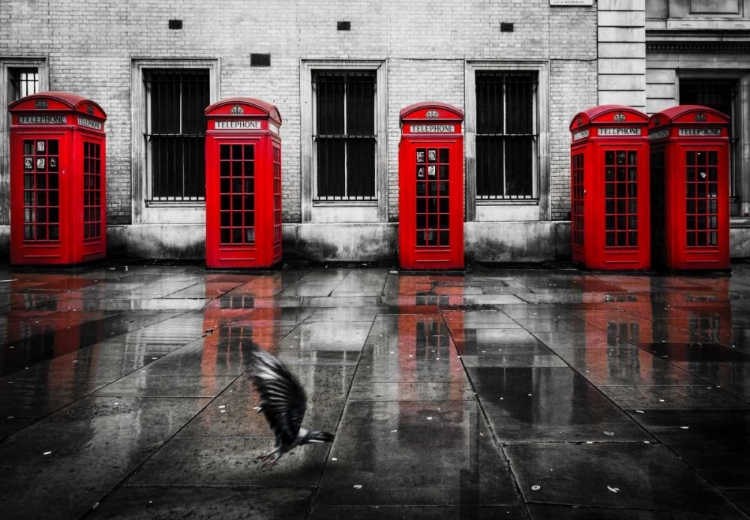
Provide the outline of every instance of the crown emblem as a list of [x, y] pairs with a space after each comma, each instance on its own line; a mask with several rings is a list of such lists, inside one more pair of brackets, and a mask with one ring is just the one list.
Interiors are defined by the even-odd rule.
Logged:
[[231, 110], [231, 114], [236, 115], [240, 115], [244, 114], [244, 109], [242, 106], [236, 105], [234, 106], [233, 106]]

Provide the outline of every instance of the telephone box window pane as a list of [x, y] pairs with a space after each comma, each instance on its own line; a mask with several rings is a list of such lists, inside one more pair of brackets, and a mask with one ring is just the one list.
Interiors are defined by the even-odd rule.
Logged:
[[324, 201], [347, 200], [375, 200], [376, 142], [375, 111], [376, 71], [345, 70], [331, 71], [313, 71], [313, 92], [315, 100], [313, 147], [316, 158], [316, 200]]
[[144, 80], [148, 97], [146, 140], [150, 177], [150, 201], [202, 201], [205, 197], [205, 172], [204, 157], [206, 121], [204, 111], [210, 102], [209, 71], [204, 69], [153, 69], [144, 71]]
[[101, 144], [93, 142], [84, 142], [84, 158], [83, 162], [84, 166], [83, 170], [84, 176], [84, 239], [101, 239], [102, 209], [99, 194], [101, 183]]
[[58, 151], [58, 140], [54, 139], [47, 140], [24, 140], [23, 148], [25, 153], [23, 158], [25, 171], [30, 172], [24, 175], [24, 223], [33, 223], [37, 225], [24, 227], [24, 241], [38, 241], [59, 240], [59, 233], [50, 233], [50, 225], [59, 224], [59, 212], [57, 206], [59, 200], [58, 191], [58, 171], [48, 171], [48, 165], [57, 164], [59, 157], [51, 154]]
[[477, 128], [476, 137], [477, 163], [477, 198], [487, 200], [532, 199], [538, 195], [534, 192], [534, 176], [535, 146], [538, 137], [535, 119], [535, 108], [538, 77], [537, 72], [499, 71], [476, 71]]
[[221, 162], [222, 171], [226, 171], [225, 177], [220, 179], [220, 243], [225, 244], [251, 244], [255, 242], [254, 215], [254, 189], [255, 185], [254, 172], [254, 145], [230, 144], [221, 144], [219, 153], [220, 157], [226, 157]]
[[[448, 247], [450, 238], [449, 223], [449, 168], [449, 149], [445, 148], [435, 149], [417, 149], [416, 161], [423, 161], [417, 164], [416, 181], [417, 234], [416, 241], [418, 247]], [[438, 171], [445, 175], [445, 181], [438, 180]]]
[[688, 247], [698, 247], [717, 246], [718, 242], [714, 238], [718, 223], [718, 207], [716, 199], [718, 185], [716, 181], [718, 167], [710, 164], [718, 162], [718, 154], [714, 151], [687, 151], [685, 159], [688, 165], [692, 161], [696, 166], [687, 166], [686, 181], [687, 204], [686, 227], [686, 239]]
[[274, 146], [273, 151], [274, 185], [273, 189], [274, 203], [274, 244], [282, 242], [282, 215], [281, 172], [281, 151], [278, 146]]
[[[606, 238], [605, 243], [607, 247], [637, 247], [638, 214], [637, 185], [637, 151], [615, 150], [604, 151], [605, 173], [605, 228]], [[610, 174], [610, 170], [615, 170], [615, 175]], [[615, 164], [615, 167], [605, 166]]]

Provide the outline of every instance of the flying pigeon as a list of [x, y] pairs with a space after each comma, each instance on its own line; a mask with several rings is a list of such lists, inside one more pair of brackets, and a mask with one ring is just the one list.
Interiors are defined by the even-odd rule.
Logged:
[[263, 469], [273, 467], [282, 456], [300, 444], [331, 442], [334, 437], [330, 432], [312, 431], [300, 427], [306, 411], [307, 399], [303, 388], [298, 381], [287, 369], [284, 365], [273, 356], [262, 350], [254, 350], [251, 371], [252, 382], [260, 396], [260, 406], [258, 413], [262, 411], [275, 435], [275, 446], [273, 451], [257, 457], [264, 462]]

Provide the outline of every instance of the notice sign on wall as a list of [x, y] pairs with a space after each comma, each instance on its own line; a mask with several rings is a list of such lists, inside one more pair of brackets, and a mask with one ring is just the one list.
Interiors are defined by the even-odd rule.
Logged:
[[553, 6], [593, 6], [593, 0], [550, 0], [550, 5]]

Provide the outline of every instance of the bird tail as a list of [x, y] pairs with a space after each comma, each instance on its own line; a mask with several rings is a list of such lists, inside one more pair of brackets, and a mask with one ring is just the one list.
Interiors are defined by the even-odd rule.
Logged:
[[330, 433], [321, 431], [310, 431], [308, 435], [308, 442], [315, 443], [321, 443], [332, 442], [334, 439], [334, 435]]

